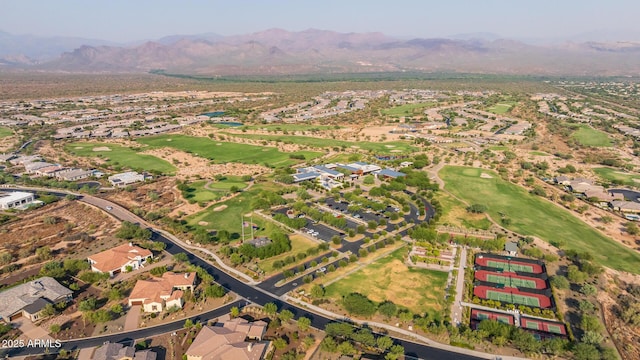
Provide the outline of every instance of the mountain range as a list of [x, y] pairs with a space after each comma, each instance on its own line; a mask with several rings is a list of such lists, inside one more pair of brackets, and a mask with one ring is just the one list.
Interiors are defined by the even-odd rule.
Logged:
[[640, 42], [566, 42], [549, 45], [536, 45], [503, 38], [493, 34], [463, 34], [449, 38], [431, 38], [399, 39], [379, 33], [343, 33], [313, 29], [297, 32], [275, 29], [265, 31], [242, 35], [224, 36], [211, 33], [198, 35], [175, 35], [156, 40], [122, 45], [98, 40], [75, 38], [40, 38], [33, 36], [18, 36], [0, 32], [0, 69], [102, 73], [115, 72], [136, 73], [162, 70], [167, 73], [210, 76], [249, 75], [320, 74], [411, 71], [420, 72], [449, 72], [546, 75], [633, 76], [640, 74]]

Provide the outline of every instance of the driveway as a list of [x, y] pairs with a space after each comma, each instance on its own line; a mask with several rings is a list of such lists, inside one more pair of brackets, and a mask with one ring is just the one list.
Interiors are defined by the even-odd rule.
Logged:
[[46, 330], [34, 324], [29, 320], [25, 318], [20, 319], [13, 322], [17, 327], [23, 334], [26, 339], [25, 340], [31, 339], [32, 340], [53, 340]]
[[140, 305], [133, 305], [128, 311], [126, 315], [124, 329], [125, 331], [138, 329], [138, 327], [141, 311], [142, 306]]

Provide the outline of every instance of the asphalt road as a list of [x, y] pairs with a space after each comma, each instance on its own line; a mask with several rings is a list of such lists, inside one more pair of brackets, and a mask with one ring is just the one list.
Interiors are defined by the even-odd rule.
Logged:
[[[286, 303], [261, 289], [244, 283], [219, 269], [168, 239], [152, 229], [152, 240], [165, 243], [167, 252], [174, 254], [182, 252], [188, 255], [190, 262], [201, 267], [211, 274], [219, 284], [243, 297], [251, 302], [261, 305], [271, 302], [278, 306], [279, 311], [286, 309], [291, 311], [297, 317], [304, 316], [310, 319], [314, 328], [324, 329], [325, 325], [336, 320], [311, 312], [292, 304]], [[135, 330], [112, 335], [108, 335], [87, 339], [80, 339], [64, 342], [62, 348], [70, 350], [74, 349], [98, 346], [106, 341], [117, 342], [145, 338], [173, 331], [183, 326], [184, 320], [174, 322], [156, 327]], [[396, 342], [404, 346], [406, 355], [416, 358], [428, 360], [470, 360], [479, 358], [395, 338]], [[112, 210], [108, 211], [121, 220], [136, 223], [140, 221], [138, 217], [131, 213], [127, 209], [106, 200], [88, 196], [80, 196], [78, 200], [97, 206], [106, 210], [107, 206]], [[195, 320], [208, 320], [229, 312], [232, 306], [244, 305], [243, 299], [224, 307], [199, 316]], [[25, 348], [15, 349], [3, 349], [11, 356], [18, 356], [43, 353], [43, 348]], [[62, 197], [67, 196], [65, 192], [50, 191], [50, 193]], [[57, 349], [50, 349], [53, 353]], [[17, 188], [14, 190], [25, 190]]]

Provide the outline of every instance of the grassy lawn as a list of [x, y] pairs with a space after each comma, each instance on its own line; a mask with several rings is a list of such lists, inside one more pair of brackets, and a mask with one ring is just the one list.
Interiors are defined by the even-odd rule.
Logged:
[[572, 136], [578, 143], [584, 146], [599, 147], [611, 147], [612, 143], [610, 139], [607, 134], [601, 131], [594, 129], [587, 125], [581, 125], [580, 128], [573, 133]]
[[508, 112], [512, 107], [516, 105], [516, 101], [503, 101], [501, 102], [496, 104], [486, 109], [486, 111], [496, 114], [504, 114]]
[[[446, 189], [460, 198], [470, 203], [477, 203], [486, 205], [490, 216], [494, 219], [500, 219], [500, 213], [506, 214], [511, 220], [511, 224], [507, 228], [525, 235], [535, 235], [546, 241], [558, 241], [563, 243], [565, 248], [591, 252], [598, 263], [611, 268], [640, 274], [640, 270], [637, 266], [640, 261], [640, 254], [604, 236], [565, 210], [529, 193], [525, 189], [507, 182], [499, 178], [496, 173], [488, 170], [464, 167], [446, 166], [441, 170], [439, 174], [446, 184]], [[479, 177], [483, 172], [493, 177], [488, 179]]]
[[[318, 246], [318, 244], [308, 239], [303, 236], [297, 234], [290, 236], [292, 250], [288, 252], [260, 261], [258, 265], [267, 275], [275, 271], [273, 268], [273, 263], [276, 261], [285, 259], [288, 256], [294, 256], [301, 252], [305, 252], [309, 249]], [[286, 268], [290, 268], [304, 262], [309, 260], [305, 258], [304, 260], [297, 261], [287, 266]]]
[[353, 142], [340, 140], [319, 138], [304, 136], [282, 135], [266, 135], [244, 134], [226, 134], [228, 135], [242, 138], [255, 139], [270, 141], [280, 141], [286, 143], [305, 145], [310, 147], [321, 148], [334, 147], [357, 148], [374, 152], [388, 154], [414, 152], [417, 148], [405, 142], [400, 141], [390, 142]]
[[509, 147], [505, 146], [495, 145], [497, 146], [490, 146], [488, 150], [499, 151], [509, 150]]
[[197, 202], [205, 202], [218, 200], [234, 186], [235, 186], [239, 189], [243, 189], [247, 187], [247, 184], [241, 181], [239, 177], [228, 176], [225, 180], [212, 182], [207, 186], [208, 180], [195, 181], [189, 184], [190, 191], [188, 191], [189, 197]]
[[[253, 209], [251, 205], [253, 199], [263, 190], [275, 191], [281, 186], [276, 183], [270, 182], [256, 184], [248, 190], [244, 191], [234, 198], [212, 205], [201, 211], [186, 218], [189, 225], [196, 226], [201, 222], [206, 222], [206, 225], [200, 225], [210, 230], [226, 230], [232, 233], [241, 233], [241, 216], [250, 213]], [[252, 221], [258, 225], [269, 225], [271, 223], [262, 219], [262, 217], [255, 215]], [[218, 211], [214, 211], [214, 209], [226, 204], [224, 210]], [[246, 217], [244, 221], [249, 221]]]
[[290, 153], [284, 153], [273, 147], [267, 147], [227, 142], [222, 142], [203, 137], [197, 137], [181, 135], [161, 135], [161, 136], [138, 138], [137, 142], [156, 148], [168, 147], [194, 154], [195, 155], [209, 159], [217, 163], [223, 163], [234, 162], [250, 164], [267, 164], [274, 167], [284, 167], [293, 165], [301, 161], [292, 159], [291, 160], [290, 155], [304, 155], [307, 160], [321, 156], [321, 153], [308, 151], [302, 151]]
[[606, 167], [602, 167], [600, 168], [594, 168], [593, 170], [597, 175], [606, 180], [611, 182], [615, 181], [626, 185], [633, 186], [640, 186], [640, 174], [636, 174], [627, 172], [624, 172], [620, 170]]
[[394, 117], [409, 116], [420, 115], [424, 109], [430, 108], [436, 106], [438, 102], [429, 102], [425, 103], [418, 103], [406, 104], [398, 106], [391, 108], [381, 110], [382, 114]]
[[110, 166], [119, 166], [136, 170], [155, 171], [166, 174], [172, 174], [177, 170], [173, 165], [166, 161], [151, 155], [140, 154], [138, 149], [134, 149], [114, 144], [90, 142], [76, 142], [65, 145], [65, 151], [72, 155], [87, 157], [99, 157], [107, 161]]
[[10, 136], [14, 135], [14, 132], [9, 128], [4, 127], [0, 127], [0, 138], [10, 137]]
[[490, 228], [492, 224], [486, 217], [484, 214], [473, 214], [466, 211], [466, 205], [454, 197], [447, 193], [442, 191], [437, 193], [436, 197], [442, 206], [441, 223], [454, 226], [478, 229], [486, 230]]
[[406, 307], [414, 313], [419, 314], [428, 313], [432, 316], [440, 318], [439, 312], [444, 308], [444, 290], [448, 274], [445, 272], [441, 272], [424, 269], [408, 268], [403, 261], [403, 256], [406, 251], [404, 247], [365, 267], [326, 287], [327, 296], [337, 301], [341, 300], [343, 296], [355, 291], [367, 296], [372, 300], [378, 302], [389, 300], [400, 306]]

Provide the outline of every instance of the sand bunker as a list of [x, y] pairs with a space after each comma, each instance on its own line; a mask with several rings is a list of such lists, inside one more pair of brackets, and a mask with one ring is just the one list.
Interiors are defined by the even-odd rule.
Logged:
[[111, 150], [109, 147], [104, 146], [100, 147], [96, 147], [92, 149], [95, 152], [112, 151]]
[[223, 144], [221, 143], [216, 143], [217, 146], [221, 146]]
[[394, 145], [385, 145], [385, 147], [389, 148], [393, 148], [396, 146]]
[[213, 210], [213, 211], [218, 212], [223, 210], [227, 208], [227, 205], [222, 205], [215, 207]]
[[361, 147], [353, 145], [353, 146], [350, 147], [352, 148], [354, 148], [357, 149]]
[[83, 147], [81, 146], [78, 146], [74, 147], [74, 149], [83, 149]]
[[198, 225], [203, 226], [207, 226], [208, 224], [208, 222], [204, 221], [200, 221], [199, 220]]
[[492, 178], [492, 176], [486, 173], [481, 173], [480, 176], [481, 178], [490, 179]]
[[402, 150], [396, 149], [392, 150], [389, 151], [392, 153], [397, 153], [402, 152]]

